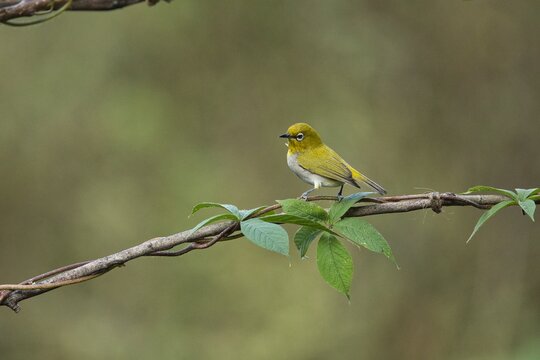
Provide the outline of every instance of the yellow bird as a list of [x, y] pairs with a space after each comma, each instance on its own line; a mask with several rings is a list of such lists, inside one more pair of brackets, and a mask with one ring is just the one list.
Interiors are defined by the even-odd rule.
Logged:
[[318, 133], [309, 124], [303, 123], [296, 123], [288, 128], [287, 132], [279, 137], [288, 139], [288, 145], [287, 162], [290, 169], [302, 180], [314, 186], [314, 188], [302, 193], [301, 198], [306, 199], [308, 194], [314, 190], [323, 187], [341, 187], [337, 196], [341, 199], [344, 183], [360, 188], [360, 181], [370, 186], [383, 196], [387, 192], [384, 188], [362, 174], [351, 166], [344, 160], [331, 148], [324, 144]]

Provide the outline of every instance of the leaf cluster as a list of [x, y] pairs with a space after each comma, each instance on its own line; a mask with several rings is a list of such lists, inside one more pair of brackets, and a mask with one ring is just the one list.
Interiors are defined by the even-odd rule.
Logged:
[[524, 189], [517, 188], [514, 193], [514, 191], [487, 186], [476, 186], [469, 189], [465, 194], [480, 192], [494, 192], [508, 197], [508, 200], [503, 201], [495, 205], [488, 210], [480, 217], [467, 241], [468, 243], [483, 224], [501, 210], [507, 207], [518, 205], [522, 210], [523, 214], [527, 214], [534, 223], [534, 215], [536, 207], [536, 201], [540, 200], [540, 188]]
[[337, 290], [349, 298], [353, 272], [353, 265], [352, 256], [343, 243], [345, 241], [374, 252], [383, 254], [397, 266], [393, 253], [388, 243], [380, 233], [367, 221], [355, 218], [343, 218], [346, 212], [360, 200], [365, 197], [374, 194], [370, 192], [359, 192], [346, 197], [332, 204], [328, 211], [314, 203], [296, 199], [277, 200], [282, 210], [282, 213], [265, 212], [263, 207], [246, 210], [239, 210], [235, 205], [208, 202], [200, 203], [193, 208], [192, 214], [204, 208], [216, 207], [227, 211], [203, 220], [192, 229], [192, 233], [209, 224], [220, 221], [235, 221], [239, 223], [241, 233], [253, 243], [265, 249], [289, 256], [289, 237], [287, 232], [281, 225], [291, 224], [300, 226], [296, 232], [293, 239], [301, 258], [305, 259], [309, 248], [312, 243], [317, 242], [317, 267], [324, 280]]

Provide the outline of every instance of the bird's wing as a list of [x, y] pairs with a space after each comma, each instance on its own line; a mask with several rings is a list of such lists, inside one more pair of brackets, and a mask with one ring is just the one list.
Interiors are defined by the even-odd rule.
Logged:
[[313, 149], [308, 152], [300, 153], [297, 158], [298, 164], [303, 168], [311, 172], [324, 177], [342, 182], [347, 183], [358, 188], [358, 185], [353, 178], [353, 175], [347, 163], [334, 151], [325, 145], [322, 146]]

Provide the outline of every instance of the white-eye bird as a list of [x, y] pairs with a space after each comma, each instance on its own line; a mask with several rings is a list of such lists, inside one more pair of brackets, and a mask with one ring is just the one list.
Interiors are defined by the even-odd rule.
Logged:
[[306, 199], [308, 194], [314, 190], [323, 187], [336, 187], [341, 186], [337, 196], [341, 199], [344, 183], [360, 188], [360, 183], [362, 182], [368, 185], [382, 195], [386, 193], [385, 189], [352, 167], [333, 150], [324, 144], [318, 133], [309, 124], [303, 123], [296, 123], [288, 128], [287, 132], [279, 137], [288, 139], [288, 145], [287, 162], [289, 167], [299, 178], [313, 186], [313, 188], [303, 193], [300, 198]]

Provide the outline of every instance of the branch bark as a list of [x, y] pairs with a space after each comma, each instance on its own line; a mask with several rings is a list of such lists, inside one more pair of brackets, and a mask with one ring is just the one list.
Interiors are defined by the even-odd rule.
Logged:
[[[44, 293], [59, 287], [83, 282], [92, 279], [126, 263], [131, 260], [145, 256], [180, 256], [197, 249], [206, 249], [219, 242], [240, 238], [242, 233], [236, 233], [239, 229], [238, 222], [228, 221], [206, 226], [193, 233], [189, 230], [167, 236], [154, 238], [132, 247], [98, 259], [78, 263], [65, 266], [34, 277], [15, 285], [8, 284], [0, 285], [0, 304], [8, 307], [17, 312], [21, 309], [18, 302]], [[471, 206], [481, 209], [488, 209], [492, 206], [509, 198], [501, 195], [459, 195], [451, 193], [443, 193], [433, 192], [433, 193], [373, 198], [365, 198], [360, 201], [369, 204], [352, 207], [343, 217], [358, 217], [430, 209], [439, 214], [444, 206]], [[281, 205], [277, 204], [261, 210], [252, 217], [258, 217], [270, 211], [279, 209]], [[336, 196], [313, 196], [306, 201], [337, 200]], [[169, 251], [176, 246], [182, 246], [179, 250]]]
[[[16, 18], [25, 17], [30, 17], [36, 15], [41, 12], [59, 9], [66, 4], [69, 0], [0, 0], [0, 22], [5, 22]], [[72, 0], [71, 4], [67, 10], [72, 11], [105, 11], [117, 9], [147, 1], [150, 6], [156, 3], [160, 0]]]

